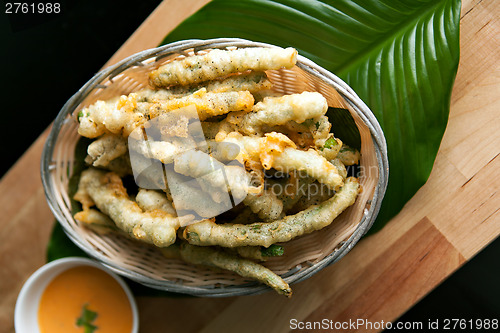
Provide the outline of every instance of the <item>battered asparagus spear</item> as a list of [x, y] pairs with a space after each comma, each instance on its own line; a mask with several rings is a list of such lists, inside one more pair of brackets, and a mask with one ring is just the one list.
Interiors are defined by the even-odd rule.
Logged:
[[195, 178], [198, 182], [203, 190], [209, 191], [213, 194], [212, 199], [217, 202], [221, 202], [215, 198], [221, 191], [223, 194], [231, 192], [234, 198], [239, 200], [244, 198], [248, 192], [260, 192], [258, 188], [251, 186], [251, 176], [243, 167], [236, 165], [225, 165], [205, 152], [194, 150], [188, 150], [176, 156], [174, 160], [174, 170], [183, 175]]
[[138, 101], [143, 102], [153, 102], [157, 100], [165, 100], [177, 97], [185, 96], [193, 93], [203, 88], [205, 88], [207, 92], [215, 92], [217, 93], [233, 91], [248, 91], [251, 93], [255, 93], [262, 90], [270, 89], [272, 85], [265, 72], [251, 72], [239, 75], [232, 75], [222, 80], [216, 80], [202, 83], [198, 85], [182, 86], [173, 86], [166, 89], [152, 90], [154, 89], [145, 89], [137, 92], [138, 96]]
[[126, 232], [132, 237], [155, 245], [159, 247], [165, 247], [173, 244], [176, 238], [176, 232], [180, 225], [182, 218], [178, 218], [164, 212], [143, 212], [137, 204], [129, 198], [120, 178], [114, 172], [107, 172], [91, 168], [82, 172], [78, 190], [74, 198], [84, 204], [84, 209], [93, 201], [99, 210], [110, 217], [115, 223], [118, 228]]
[[128, 137], [136, 128], [141, 126], [149, 120], [170, 111], [191, 105], [195, 105], [200, 120], [234, 111], [238, 111], [243, 110], [250, 111], [254, 103], [254, 99], [251, 93], [246, 91], [215, 93], [209, 92], [204, 88], [194, 93], [183, 97], [166, 100], [158, 100], [152, 103], [144, 102], [138, 102], [138, 97], [136, 93], [132, 93], [127, 96], [122, 96], [117, 100], [105, 101], [98, 101], [92, 105], [82, 110], [79, 115], [79, 126], [78, 131], [80, 135], [91, 138], [95, 138], [105, 133], [113, 133]]
[[240, 147], [240, 154], [237, 156], [241, 163], [250, 160], [259, 161], [266, 170], [271, 168], [288, 173], [292, 171], [301, 171], [334, 189], [343, 185], [343, 180], [336, 168], [315, 150], [311, 149], [306, 151], [296, 149], [295, 143], [283, 134], [274, 132], [265, 134], [265, 137], [247, 136], [242, 136], [240, 133], [232, 132], [225, 137], [223, 142], [230, 142], [236, 144]]
[[304, 92], [300, 94], [294, 94], [277, 97], [268, 97], [255, 105], [250, 113], [244, 114], [233, 120], [229, 119], [230, 123], [232, 121], [237, 124], [238, 130], [248, 135], [260, 133], [262, 125], [282, 125], [290, 121], [294, 121], [297, 123], [301, 123], [308, 119], [320, 117], [325, 114], [328, 108], [326, 99], [320, 94], [316, 92]]
[[166, 64], [151, 72], [149, 76], [151, 85], [155, 87], [167, 87], [171, 85], [186, 85], [210, 80], [225, 76], [233, 73], [244, 72], [248, 70], [259, 71], [263, 71], [271, 69], [290, 68], [295, 65], [297, 56], [297, 51], [292, 48], [283, 49], [279, 48], [241, 48], [234, 50], [213, 50], [205, 54], [190, 56], [180, 60], [176, 60]]
[[225, 114], [231, 111], [239, 111], [241, 110], [250, 111], [254, 101], [253, 95], [249, 91], [244, 91], [216, 93], [209, 92], [204, 88], [188, 96], [166, 100], [158, 100], [152, 103], [143, 103], [139, 111], [144, 114], [146, 118], [151, 119], [156, 117], [163, 113], [191, 105], [195, 106], [198, 112], [199, 119], [202, 121], [211, 117]]
[[169, 258], [179, 258], [188, 263], [220, 268], [234, 272], [243, 277], [250, 278], [266, 284], [280, 294], [291, 297], [292, 291], [288, 284], [279, 276], [267, 268], [259, 264], [247, 259], [243, 259], [234, 254], [229, 253], [219, 248], [195, 246], [187, 243], [182, 243], [179, 245], [174, 245], [162, 250], [163, 254]]
[[105, 134], [100, 137], [89, 145], [87, 150], [88, 154], [85, 160], [85, 162], [94, 166], [98, 167], [100, 166], [105, 167], [113, 160], [123, 155], [127, 152], [127, 144], [126, 140], [121, 136], [113, 134]]
[[185, 239], [191, 244], [196, 245], [217, 245], [227, 247], [250, 246], [263, 246], [268, 247], [272, 244], [280, 242], [286, 242], [298, 236], [322, 229], [332, 223], [335, 218], [348, 207], [353, 204], [360, 189], [359, 183], [356, 178], [350, 177], [346, 181], [343, 187], [330, 199], [318, 205], [312, 206], [294, 215], [287, 216], [282, 219], [266, 223], [256, 223], [245, 225], [223, 224], [218, 225], [212, 222], [202, 222], [190, 225], [186, 227], [183, 234]]

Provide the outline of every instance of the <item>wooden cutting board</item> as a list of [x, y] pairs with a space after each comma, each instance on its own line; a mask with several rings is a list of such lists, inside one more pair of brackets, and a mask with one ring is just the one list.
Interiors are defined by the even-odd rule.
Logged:
[[[294, 296], [290, 300], [270, 293], [262, 295], [219, 299], [199, 298], [138, 298], [141, 326], [141, 332], [195, 332], [248, 331], [281, 332], [290, 330], [290, 321], [319, 321], [324, 319], [335, 322], [363, 319], [373, 322], [395, 320], [452, 273], [498, 236], [500, 232], [500, 107], [500, 47], [499, 34], [500, 1], [491, 0], [463, 0], [461, 22], [461, 59], [452, 97], [449, 123], [429, 180], [386, 227], [377, 234], [362, 240], [346, 257], [307, 280], [293, 286]], [[46, 247], [54, 219], [47, 205], [39, 174], [40, 156], [48, 131], [45, 131], [0, 182], [0, 213], [2, 225], [0, 238], [0, 332], [14, 332], [13, 315], [17, 295], [28, 276], [44, 263]], [[165, 0], [105, 65], [109, 65], [138, 51], [156, 46], [167, 33], [208, 1], [204, 0]]]

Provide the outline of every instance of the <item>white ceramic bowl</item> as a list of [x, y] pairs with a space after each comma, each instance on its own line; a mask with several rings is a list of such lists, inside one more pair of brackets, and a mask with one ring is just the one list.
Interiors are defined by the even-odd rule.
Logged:
[[59, 259], [51, 262], [43, 266], [33, 273], [25, 283], [18, 296], [15, 309], [15, 329], [16, 333], [39, 333], [38, 320], [37, 316], [40, 299], [47, 285], [57, 276], [68, 269], [79, 266], [89, 266], [97, 268], [107, 273], [117, 281], [127, 295], [132, 311], [133, 318], [132, 329], [132, 333], [138, 333], [139, 322], [137, 306], [134, 298], [130, 290], [124, 281], [118, 276], [100, 264], [92, 260], [78, 257], [69, 257], [67, 258]]

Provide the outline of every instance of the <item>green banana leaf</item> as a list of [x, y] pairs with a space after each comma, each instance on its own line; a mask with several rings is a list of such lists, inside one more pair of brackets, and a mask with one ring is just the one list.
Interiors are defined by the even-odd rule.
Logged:
[[400, 211], [404, 205], [426, 181], [431, 171], [448, 119], [451, 92], [459, 61], [459, 23], [461, 2], [457, 0], [335, 0], [326, 1], [310, 0], [213, 0], [181, 24], [166, 37], [162, 44], [184, 39], [204, 39], [222, 37], [237, 37], [284, 46], [293, 46], [303, 55], [337, 75], [349, 84], [372, 110], [383, 128], [387, 142], [390, 166], [389, 184], [381, 210], [372, 230], [378, 230]]

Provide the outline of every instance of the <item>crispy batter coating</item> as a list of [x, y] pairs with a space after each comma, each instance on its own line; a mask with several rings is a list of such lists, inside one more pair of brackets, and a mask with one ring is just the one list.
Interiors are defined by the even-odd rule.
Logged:
[[183, 59], [173, 61], [164, 65], [153, 71], [149, 74], [150, 84], [154, 87], [167, 87], [173, 85], [186, 85], [211, 80], [231, 74], [244, 72], [248, 70], [259, 71], [263, 71], [272, 69], [289, 68], [295, 66], [297, 55], [297, 51], [292, 48], [283, 49], [279, 48], [241, 48], [234, 50], [221, 50], [215, 49], [205, 54], [190, 56]]
[[336, 168], [338, 173], [342, 178], [344, 181], [347, 177], [347, 170], [344, 164], [337, 158], [334, 159], [329, 162]]
[[173, 162], [176, 155], [177, 155], [188, 149], [190, 149], [195, 146], [191, 139], [182, 139], [172, 139], [169, 141], [138, 140], [129, 139], [129, 149], [134, 151], [146, 157], [158, 160], [165, 164], [168, 164]]
[[100, 234], [105, 234], [111, 232], [121, 232], [116, 226], [112, 220], [106, 215], [95, 209], [88, 209], [79, 212], [75, 214], [74, 218], [78, 221], [84, 223], [85, 226], [94, 231]]
[[225, 114], [231, 111], [239, 111], [241, 110], [250, 111], [254, 103], [254, 99], [251, 93], [247, 91], [232, 91], [220, 93], [207, 92], [205, 87], [190, 95], [166, 100], [158, 100], [152, 103], [144, 102], [137, 102], [137, 93], [132, 93], [127, 96], [122, 96], [116, 101], [98, 101], [80, 112], [78, 133], [83, 136], [90, 138], [95, 138], [100, 136], [105, 133], [110, 133], [117, 134], [128, 137], [132, 131], [144, 124], [148, 120], [159, 116], [165, 113], [188, 106], [194, 105], [198, 112], [198, 116], [201, 121], [211, 117]]
[[228, 121], [236, 124], [239, 131], [248, 135], [262, 133], [262, 125], [282, 125], [290, 121], [294, 121], [297, 123], [303, 123], [305, 120], [322, 116], [326, 113], [328, 107], [326, 99], [320, 94], [316, 92], [304, 92], [300, 94], [294, 94], [277, 97], [266, 97], [263, 101], [256, 104], [250, 113], [236, 115], [232, 114], [228, 115]]
[[[80, 180], [78, 192], [85, 192], [92, 200], [101, 212], [109, 216], [115, 223], [117, 227], [136, 239], [153, 244], [159, 247], [165, 247], [174, 243], [176, 238], [176, 231], [180, 225], [180, 219], [161, 211], [143, 212], [139, 206], [133, 201], [128, 196], [120, 178], [116, 174], [91, 168], [82, 172]], [[75, 197], [76, 201], [80, 197]]]
[[164, 193], [154, 190], [139, 188], [138, 194], [137, 194], [135, 199], [139, 207], [145, 211], [150, 211], [160, 209], [173, 216], [178, 216], [173, 206], [171, 201], [169, 201], [167, 197]]
[[351, 165], [358, 164], [360, 159], [360, 152], [357, 150], [350, 147], [346, 145], [344, 145], [340, 150], [337, 156], [340, 161], [345, 165], [347, 166]]
[[202, 222], [190, 225], [186, 227], [183, 234], [185, 239], [191, 244], [204, 246], [215, 245], [227, 247], [252, 246], [263, 246], [268, 247], [272, 244], [279, 242], [286, 242], [294, 238], [323, 228], [331, 224], [334, 219], [348, 207], [354, 203], [360, 189], [359, 182], [356, 178], [352, 178], [347, 179], [343, 187], [330, 199], [318, 205], [312, 206], [294, 215], [287, 216], [282, 219], [271, 222], [263, 223], [254, 223], [245, 225], [225, 224], [216, 224], [212, 222]]
[[250, 136], [245, 136], [238, 132], [232, 132], [224, 136], [221, 141], [221, 137], [216, 137], [216, 140], [220, 142], [226, 142], [236, 144], [239, 148], [239, 153], [237, 158], [241, 163], [248, 162], [257, 162], [265, 164], [269, 157], [269, 153], [276, 151], [281, 151], [286, 147], [295, 147], [295, 144], [288, 138], [282, 134], [278, 133], [270, 133], [266, 134], [266, 137]]
[[198, 215], [204, 218], [211, 218], [232, 208], [231, 202], [227, 200], [217, 203], [211, 198], [211, 196], [201, 189], [198, 183], [193, 179], [179, 174], [173, 171], [167, 173], [168, 187], [173, 199], [174, 206], [177, 212], [184, 211], [194, 212]]
[[314, 149], [310, 149], [306, 151], [290, 148], [285, 148], [282, 153], [274, 154], [273, 157], [272, 164], [269, 165], [277, 170], [288, 172], [295, 170], [301, 172], [305, 172], [308, 176], [312, 177], [334, 189], [335, 189], [343, 185], [343, 180], [336, 167], [329, 162]]
[[259, 193], [249, 193], [243, 201], [244, 204], [251, 208], [252, 212], [256, 214], [265, 221], [271, 221], [279, 218], [283, 210], [283, 203], [276, 195], [272, 190], [264, 190]]
[[260, 192], [259, 188], [251, 186], [251, 176], [243, 167], [236, 165], [225, 165], [209, 155], [201, 151], [193, 150], [188, 150], [177, 156], [174, 160], [174, 170], [179, 173], [196, 179], [204, 191], [211, 191], [212, 199], [217, 202], [220, 202], [218, 196], [219, 192], [226, 193], [230, 192], [236, 200], [244, 198], [248, 192]]
[[310, 126], [306, 126], [306, 124], [309, 120], [305, 122], [300, 124], [294, 121], [290, 121], [282, 125], [265, 125], [261, 127], [262, 134], [258, 133], [261, 137], [266, 133], [274, 132], [281, 133], [285, 135], [293, 141], [296, 145], [302, 149], [304, 149], [315, 146], [314, 138], [313, 137], [313, 133]]
[[317, 118], [312, 119], [312, 124], [308, 127], [312, 128], [312, 133], [316, 147], [320, 148], [324, 147], [326, 141], [331, 137], [333, 141], [333, 135], [330, 131], [331, 127], [331, 123], [329, 122], [328, 117], [323, 115]]
[[238, 156], [239, 152], [239, 148], [236, 144], [225, 142], [207, 141], [210, 156], [219, 161], [224, 162], [229, 162], [234, 160]]
[[83, 136], [90, 138], [95, 138], [100, 136], [105, 133], [110, 133], [119, 134], [126, 137], [136, 128], [146, 121], [144, 115], [135, 111], [137, 107], [137, 95], [133, 93], [128, 96], [121, 96], [118, 100], [104, 101], [99, 101], [81, 111], [79, 117], [79, 124], [78, 133]]
[[260, 102], [263, 101], [264, 98], [269, 97], [276, 97], [283, 96], [283, 94], [275, 91], [271, 89], [268, 89], [259, 91], [255, 92], [251, 92], [254, 96], [256, 102]]
[[240, 153], [237, 158], [242, 162], [250, 160], [259, 161], [266, 170], [271, 168], [288, 173], [292, 171], [301, 171], [323, 183], [333, 188], [337, 188], [343, 184], [342, 178], [338, 173], [337, 169], [315, 150], [311, 149], [304, 151], [297, 149], [294, 143], [289, 138], [282, 134], [274, 132], [265, 134], [265, 137], [249, 136], [244, 136], [239, 133], [233, 132], [224, 137], [224, 141], [234, 143], [240, 146]]
[[166, 89], [161, 89], [155, 90], [147, 88], [137, 92], [139, 102], [154, 102], [158, 100], [166, 100], [177, 97], [187, 96], [203, 88], [208, 92], [217, 93], [235, 91], [248, 91], [253, 94], [263, 90], [270, 89], [272, 85], [265, 72], [251, 72], [238, 75], [232, 75], [220, 80], [208, 81], [197, 85], [183, 86], [173, 86]]
[[269, 286], [280, 294], [291, 297], [292, 291], [288, 284], [279, 276], [267, 268], [250, 260], [241, 258], [236, 255], [217, 248], [196, 246], [186, 243], [181, 243], [180, 246], [174, 246], [161, 250], [167, 258], [179, 258], [188, 263], [212, 267], [220, 268], [234, 272], [241, 276], [256, 280]]
[[149, 119], [155, 118], [163, 113], [191, 105], [195, 106], [198, 112], [198, 116], [201, 121], [211, 117], [225, 114], [231, 111], [250, 111], [254, 102], [253, 96], [250, 92], [246, 91], [216, 93], [210, 92], [203, 88], [188, 96], [166, 100], [158, 100], [146, 106], [146, 108], [139, 110]]
[[105, 134], [100, 137], [89, 145], [87, 151], [88, 155], [85, 160], [85, 162], [94, 166], [99, 167], [105, 167], [113, 160], [125, 154], [128, 151], [127, 142], [122, 136], [120, 136], [113, 134]]
[[343, 145], [342, 141], [340, 139], [331, 137], [332, 138], [327, 139], [325, 143], [323, 144], [323, 148], [320, 148], [319, 153], [328, 160], [330, 161], [335, 159], [339, 153]]

